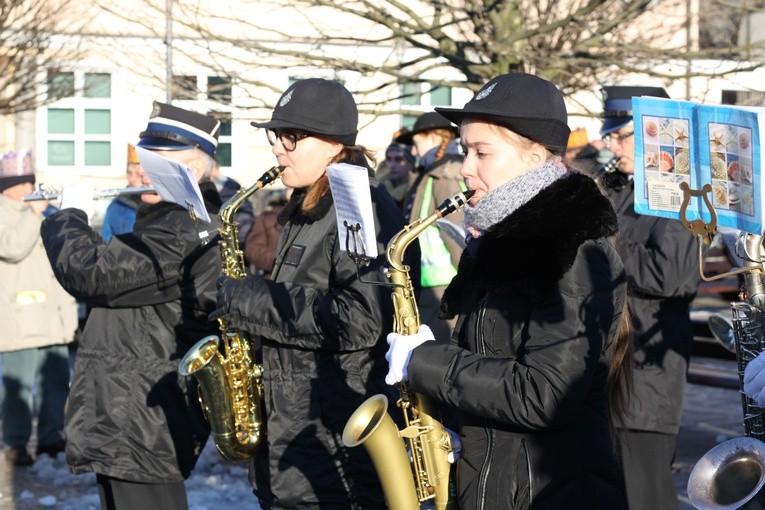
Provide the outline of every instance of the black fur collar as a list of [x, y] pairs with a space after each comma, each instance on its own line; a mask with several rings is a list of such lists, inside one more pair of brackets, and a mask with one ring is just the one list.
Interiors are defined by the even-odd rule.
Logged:
[[327, 214], [333, 205], [333, 200], [331, 192], [327, 189], [326, 193], [322, 196], [317, 205], [309, 211], [304, 213], [301, 209], [301, 206], [309, 188], [299, 188], [294, 190], [287, 204], [282, 208], [277, 217], [277, 221], [284, 226], [293, 216], [300, 215], [305, 216], [305, 222], [309, 224], [319, 220]]
[[486, 291], [500, 291], [511, 281], [529, 280], [555, 282], [572, 266], [579, 246], [587, 240], [613, 236], [618, 231], [618, 219], [607, 197], [603, 195], [593, 180], [583, 174], [572, 172], [551, 185], [492, 228], [463, 252], [459, 267], [459, 272], [449, 286], [444, 296], [444, 303], [450, 312], [459, 313], [459, 302], [465, 302]]

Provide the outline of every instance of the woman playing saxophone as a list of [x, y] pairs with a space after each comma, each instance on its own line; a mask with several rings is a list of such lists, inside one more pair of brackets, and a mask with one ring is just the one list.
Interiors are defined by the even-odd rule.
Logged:
[[393, 394], [385, 384], [385, 335], [391, 331], [393, 313], [388, 287], [368, 282], [387, 283], [384, 270], [386, 244], [404, 225], [403, 217], [384, 188], [370, 185], [379, 256], [371, 259], [368, 266], [358, 267], [340, 247], [345, 245], [347, 233], [338, 231], [333, 197], [329, 190], [326, 166], [342, 162], [368, 167], [366, 150], [355, 145], [358, 117], [356, 105], [351, 93], [337, 82], [320, 79], [295, 81], [280, 98], [269, 122], [254, 124], [265, 129], [279, 166], [284, 169], [280, 179], [294, 192], [278, 216], [283, 226], [270, 280], [252, 276], [241, 279], [221, 278], [216, 316], [225, 316], [229, 327], [260, 337], [262, 346], [263, 388], [267, 439], [254, 457], [251, 480], [262, 509], [310, 508], [385, 509], [385, 502], [372, 462], [363, 449], [346, 447], [342, 442], [343, 426], [350, 415], [366, 398], [379, 393]]
[[552, 83], [525, 73], [510, 73], [490, 80], [463, 109], [437, 108], [438, 112], [459, 125], [465, 158], [460, 172], [473, 194], [464, 211], [468, 239], [455, 276], [447, 288], [441, 305], [445, 316], [459, 318], [450, 341], [437, 342], [426, 324], [412, 335], [388, 334], [389, 384], [407, 380], [410, 388], [458, 411], [462, 450], [456, 470], [458, 507], [465, 509], [622, 509], [626, 507], [608, 419], [620, 417], [630, 341], [621, 328], [627, 280], [621, 262], [609, 238], [617, 232], [616, 213], [591, 178], [568, 169], [561, 158], [568, 141], [567, 113], [562, 95]]

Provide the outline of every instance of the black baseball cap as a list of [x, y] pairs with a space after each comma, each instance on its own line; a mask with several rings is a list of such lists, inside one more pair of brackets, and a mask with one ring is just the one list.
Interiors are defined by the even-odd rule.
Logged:
[[250, 122], [255, 127], [277, 130], [296, 129], [350, 146], [354, 145], [356, 141], [358, 120], [358, 110], [352, 94], [339, 82], [318, 78], [310, 78], [294, 82], [282, 95], [273, 111], [271, 120], [267, 122]]
[[448, 119], [439, 113], [434, 111], [422, 114], [417, 119], [412, 129], [399, 135], [395, 138], [395, 142], [409, 145], [413, 145], [413, 135], [437, 129], [446, 129], [453, 132], [455, 135], [459, 135], [459, 131], [457, 127], [452, 124]]
[[650, 86], [606, 86], [601, 89], [604, 103], [604, 110], [601, 116], [604, 120], [600, 132], [601, 136], [605, 135], [618, 130], [629, 123], [633, 120], [632, 103], [632, 97], [648, 96], [670, 98], [666, 91], [663, 87]]
[[494, 78], [484, 85], [462, 109], [446, 108], [437, 107], [435, 110], [457, 125], [466, 119], [479, 119], [503, 126], [518, 134], [543, 145], [555, 153], [562, 155], [565, 151], [570, 133], [570, 129], [567, 124], [567, 111], [562, 94], [554, 84], [536, 76], [525, 73], [509, 73]]
[[146, 129], [139, 134], [140, 139], [136, 146], [151, 150], [185, 150], [197, 147], [214, 158], [218, 142], [219, 129], [221, 124], [219, 120], [207, 115], [191, 111], [168, 104], [154, 101], [152, 110]]

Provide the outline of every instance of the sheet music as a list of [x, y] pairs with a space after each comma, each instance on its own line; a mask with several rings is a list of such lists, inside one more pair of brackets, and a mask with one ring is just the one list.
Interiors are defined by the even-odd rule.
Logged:
[[[378, 256], [373, 210], [372, 206], [368, 170], [364, 167], [343, 163], [329, 165], [327, 172], [336, 210], [337, 224], [340, 237], [340, 248], [346, 252], [346, 238], [349, 233], [345, 223], [354, 226], [359, 224], [361, 238], [364, 244], [365, 256], [374, 258]], [[353, 248], [353, 242], [349, 245]]]
[[194, 214], [203, 221], [210, 223], [211, 219], [206, 209], [198, 183], [188, 167], [180, 163], [162, 156], [140, 147], [136, 147], [136, 152], [143, 168], [147, 173], [156, 192], [163, 200], [177, 204], [188, 210], [193, 209]]

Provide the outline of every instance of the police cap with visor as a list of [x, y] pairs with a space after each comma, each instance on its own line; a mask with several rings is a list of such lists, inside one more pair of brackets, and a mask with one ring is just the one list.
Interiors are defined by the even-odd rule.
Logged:
[[603, 123], [599, 135], [604, 136], [620, 129], [633, 121], [632, 101], [632, 97], [649, 96], [667, 98], [670, 97], [662, 87], [650, 86], [606, 86], [601, 89], [604, 102], [604, 106], [602, 115]]

